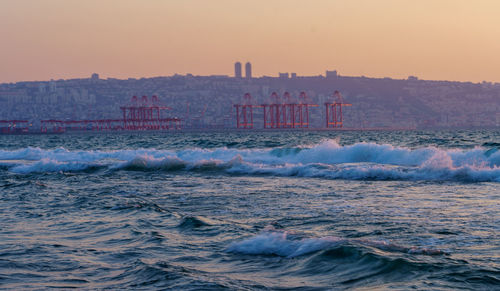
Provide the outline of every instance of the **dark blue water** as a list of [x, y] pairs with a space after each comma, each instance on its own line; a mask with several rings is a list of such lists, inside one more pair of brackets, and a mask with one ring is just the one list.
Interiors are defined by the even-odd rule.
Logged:
[[0, 289], [37, 289], [60, 288], [101, 289], [183, 289], [192, 290], [229, 289], [257, 290], [262, 289], [423, 289], [428, 290], [459, 289], [491, 290], [500, 288], [500, 131], [332, 132], [178, 133], [129, 134], [0, 136]]

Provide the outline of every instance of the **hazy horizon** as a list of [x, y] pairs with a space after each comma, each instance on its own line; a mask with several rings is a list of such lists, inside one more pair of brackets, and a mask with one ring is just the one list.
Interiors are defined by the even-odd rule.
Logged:
[[278, 72], [294, 72], [300, 75], [323, 75], [326, 70], [337, 70], [341, 75], [404, 79], [411, 75], [427, 80], [471, 81], [500, 82], [500, 39], [493, 37], [500, 33], [500, 21], [497, 16], [500, 6], [498, 1], [358, 1], [238, 1], [153, 1], [117, 0], [103, 1], [24, 0], [20, 1], [4, 0], [0, 2], [0, 32], [3, 36], [0, 54], [0, 83], [57, 79], [86, 78], [96, 71], [101, 77], [126, 78], [169, 76], [174, 74], [213, 75], [233, 75], [233, 64], [237, 61], [252, 63], [254, 76], [277, 76]]

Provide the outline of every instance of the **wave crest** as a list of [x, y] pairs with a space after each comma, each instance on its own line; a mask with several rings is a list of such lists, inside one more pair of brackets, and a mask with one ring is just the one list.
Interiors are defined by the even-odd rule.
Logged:
[[243, 175], [267, 175], [313, 177], [333, 179], [415, 180], [444, 180], [474, 182], [500, 182], [500, 150], [478, 147], [469, 150], [447, 149], [428, 147], [413, 149], [386, 144], [364, 143], [342, 146], [333, 140], [329, 140], [307, 147], [260, 149], [230, 149], [226, 148], [206, 149], [161, 150], [151, 149], [105, 151], [69, 151], [63, 148], [47, 150], [36, 148], [25, 148], [12, 151], [0, 150], [0, 169], [6, 169], [12, 172], [24, 174], [36, 172], [82, 171], [104, 168], [109, 170], [162, 171], [220, 171], [225, 173]]
[[324, 251], [343, 246], [350, 245], [369, 247], [375, 248], [382, 251], [426, 255], [442, 255], [446, 252], [432, 248], [422, 248], [414, 246], [409, 247], [396, 244], [386, 241], [380, 241], [361, 239], [345, 239], [338, 237], [329, 236], [316, 238], [303, 238], [286, 231], [265, 231], [254, 236], [232, 244], [227, 249], [228, 252], [250, 255], [274, 255], [291, 258], [300, 256], [320, 251]]

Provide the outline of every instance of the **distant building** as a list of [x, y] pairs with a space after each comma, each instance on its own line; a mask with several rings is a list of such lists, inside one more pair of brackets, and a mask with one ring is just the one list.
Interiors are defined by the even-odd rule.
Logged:
[[234, 65], [234, 77], [237, 78], [242, 78], [242, 66], [240, 62], [236, 62]]
[[91, 76], [91, 80], [94, 81], [100, 80], [99, 79], [99, 74], [95, 73], [94, 72]]
[[337, 71], [336, 70], [330, 71], [327, 70], [326, 73], [326, 78], [333, 79], [338, 77]]
[[251, 79], [252, 77], [252, 72], [251, 63], [249, 62], [248, 61], [245, 65], [245, 76], [247, 79]]
[[410, 81], [418, 81], [418, 77], [414, 76], [408, 76], [407, 80]]
[[288, 79], [289, 78], [289, 74], [287, 73], [279, 73], [279, 78], [282, 79]]
[[295, 79], [296, 77], [297, 79], [297, 74], [295, 73], [291, 73], [291, 78]]
[[52, 78], [51, 81], [49, 83], [49, 91], [51, 92], [55, 92], [57, 91], [57, 87], [56, 83]]
[[45, 93], [46, 91], [46, 84], [42, 82], [43, 83], [39, 83], [38, 88], [39, 93]]

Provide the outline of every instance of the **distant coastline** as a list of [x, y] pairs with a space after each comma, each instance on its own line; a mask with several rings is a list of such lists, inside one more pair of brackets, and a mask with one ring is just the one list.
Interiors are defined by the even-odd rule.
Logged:
[[[287, 90], [295, 99], [301, 91], [305, 91], [312, 101], [320, 107], [311, 110], [311, 127], [319, 129], [323, 128], [324, 112], [323, 103], [331, 99], [332, 92], [338, 89], [352, 106], [345, 109], [345, 126], [351, 128], [403, 128], [407, 129], [450, 128], [500, 128], [500, 84], [484, 82], [480, 83], [447, 81], [429, 81], [410, 76], [406, 79], [377, 78], [342, 76], [329, 70], [326, 75], [304, 76], [282, 74], [278, 77], [238, 78], [227, 76], [206, 76], [180, 75], [135, 79], [100, 79], [96, 73], [89, 78], [45, 81], [39, 82], [34, 81], [0, 84], [0, 119], [27, 119], [33, 124], [33, 128], [39, 128], [38, 121], [44, 119], [88, 119], [121, 118], [120, 106], [127, 103], [133, 95], [158, 95], [162, 102], [172, 108], [167, 115], [182, 119], [183, 129], [235, 128], [235, 114], [233, 104], [241, 103], [243, 95], [248, 92], [252, 95], [255, 105], [267, 102], [271, 93], [275, 91], [281, 94]], [[257, 111], [255, 128], [262, 128], [261, 117]]]

